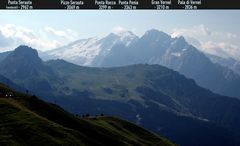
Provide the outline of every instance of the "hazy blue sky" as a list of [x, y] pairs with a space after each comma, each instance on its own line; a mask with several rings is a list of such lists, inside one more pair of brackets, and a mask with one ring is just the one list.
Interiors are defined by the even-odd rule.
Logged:
[[70, 11], [62, 10], [58, 11], [54, 10], [44, 11], [45, 10], [23, 11], [8, 11], [4, 10], [0, 12], [0, 51], [8, 50], [21, 44], [26, 44], [43, 51], [55, 48], [75, 40], [85, 38], [96, 36], [102, 37], [112, 32], [130, 30], [140, 37], [146, 31], [153, 28], [163, 31], [173, 36], [177, 36], [182, 35], [186, 37], [188, 41], [204, 51], [222, 55], [229, 53], [232, 57], [236, 57], [240, 56], [240, 40], [240, 32], [239, 28], [240, 24], [240, 10], [204, 10], [194, 11], [174, 10], [162, 11], [152, 10], [130, 11], [117, 10], [107, 11], [100, 10], [90, 11]]

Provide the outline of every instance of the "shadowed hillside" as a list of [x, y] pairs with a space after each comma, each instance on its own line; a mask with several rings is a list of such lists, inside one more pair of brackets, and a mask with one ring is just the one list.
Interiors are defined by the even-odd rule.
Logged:
[[21, 93], [14, 92], [9, 88], [2, 84], [0, 84], [0, 131], [0, 145], [17, 146], [22, 146], [27, 145], [31, 146], [44, 145], [64, 145], [68, 146], [70, 145], [93, 146], [110, 146], [114, 145], [125, 146], [133, 145], [142, 146], [172, 146], [175, 145], [158, 135], [149, 132], [140, 127], [126, 121], [113, 117], [78, 118], [66, 112], [62, 109], [55, 105], [46, 103], [38, 99], [34, 96], [28, 96]]

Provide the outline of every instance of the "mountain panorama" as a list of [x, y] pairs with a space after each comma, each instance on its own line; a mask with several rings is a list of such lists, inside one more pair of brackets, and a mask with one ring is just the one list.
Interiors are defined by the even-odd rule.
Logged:
[[233, 97], [240, 97], [240, 63], [232, 59], [232, 62], [220, 57], [217, 59], [212, 55], [206, 55], [198, 50], [198, 49], [187, 43], [183, 37], [173, 38], [169, 35], [163, 32], [153, 29], [148, 31], [140, 38], [128, 31], [116, 34], [112, 33], [103, 38], [92, 38], [79, 40], [62, 47], [49, 51], [48, 51], [41, 55], [44, 60], [55, 59], [63, 59], [67, 61], [81, 66], [100, 67], [110, 67], [123, 66], [137, 64], [156, 64], [161, 65], [179, 72], [187, 77], [195, 80], [197, 84], [214, 92], [220, 94]]
[[[219, 61], [213, 62], [213, 57], [207, 56], [194, 47], [188, 44], [183, 37], [176, 38], [172, 38], [167, 34], [154, 29], [146, 32], [143, 36], [139, 38], [129, 31], [121, 34], [111, 34], [101, 39], [93, 38], [76, 41], [70, 44], [57, 49], [42, 53], [39, 58], [38, 51], [27, 46], [19, 46], [13, 51], [2, 53], [0, 55], [0, 82], [6, 84], [14, 89], [28, 94], [37, 96], [41, 99], [50, 103], [59, 105], [65, 110], [73, 114], [82, 115], [88, 114], [93, 115], [101, 114], [120, 117], [165, 137], [177, 144], [183, 146], [215, 146], [224, 145], [231, 146], [240, 145], [239, 135], [240, 137], [240, 99], [240, 77], [238, 73], [231, 68], [218, 63]], [[96, 121], [86, 121], [92, 123], [87, 127], [94, 128], [93, 125], [101, 127], [106, 126], [111, 129], [105, 129], [107, 133], [115, 132], [120, 133], [119, 128], [131, 135], [133, 131], [127, 132], [124, 124], [119, 127], [120, 121], [113, 119], [101, 118]], [[31, 106], [30, 111], [45, 113], [39, 115], [45, 117], [48, 107], [43, 111], [36, 111], [35, 106], [42, 108], [46, 106], [39, 106], [20, 101], [15, 101], [11, 99], [0, 104], [1, 106], [6, 107], [5, 102], [16, 108], [22, 107], [22, 102], [26, 106]], [[64, 128], [69, 128], [64, 121], [64, 119], [58, 118], [51, 113], [47, 118], [56, 123], [60, 122], [60, 127]], [[60, 136], [59, 132], [54, 132], [49, 135], [56, 135]], [[73, 138], [69, 133], [67, 134], [65, 130], [58, 129]], [[78, 138], [82, 134], [76, 135], [70, 131], [69, 132]], [[135, 137], [133, 141], [139, 141], [138, 137]], [[74, 130], [77, 126], [70, 128]], [[19, 116], [20, 119], [26, 116]], [[42, 126], [39, 127], [33, 127], [38, 129]], [[26, 111], [24, 106], [23, 110]]]

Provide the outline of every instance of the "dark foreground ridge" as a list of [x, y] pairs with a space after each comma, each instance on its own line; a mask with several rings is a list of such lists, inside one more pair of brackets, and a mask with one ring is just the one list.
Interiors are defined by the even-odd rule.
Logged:
[[156, 134], [149, 132], [146, 130], [129, 122], [113, 117], [107, 117], [85, 118], [84, 119], [78, 118], [66, 112], [62, 109], [54, 104], [50, 104], [40, 100], [34, 96], [29, 96], [21, 93], [15, 92], [3, 84], [0, 84], [0, 131], [0, 146], [7, 145], [9, 146], [16, 145], [24, 146], [23, 145], [31, 146], [44, 145], [71, 145], [78, 146], [76, 145], [87, 146], [127, 146], [131, 145], [140, 146], [175, 146], [171, 142]]

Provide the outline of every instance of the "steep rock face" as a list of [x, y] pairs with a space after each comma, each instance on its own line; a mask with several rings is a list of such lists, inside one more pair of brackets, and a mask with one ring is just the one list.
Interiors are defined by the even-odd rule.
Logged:
[[[0, 64], [1, 70], [3, 75], [5, 75], [9, 77], [13, 77], [26, 78], [30, 75], [36, 75], [37, 77], [37, 71], [35, 71], [39, 68], [42, 68], [42, 62], [38, 55], [37, 51], [33, 49], [26, 46], [20, 46], [17, 48], [4, 59]], [[11, 72], [8, 71], [11, 70]], [[18, 76], [15, 76], [16, 75]]]
[[54, 72], [49, 68], [45, 66], [43, 61], [40, 59], [36, 50], [31, 48], [27, 46], [20, 46], [17, 48], [8, 55], [5, 59], [0, 62], [0, 74], [26, 89], [30, 90], [32, 92], [36, 92], [39, 90], [43, 90], [47, 92], [45, 93], [49, 93], [52, 89], [50, 82], [54, 80], [57, 82], [57, 78]]
[[147, 63], [149, 59], [153, 57], [153, 55], [161, 55], [158, 57], [161, 57], [165, 51], [166, 47], [166, 46], [171, 39], [171, 37], [164, 33], [153, 29], [148, 31], [140, 38], [127, 47], [123, 45], [114, 46], [108, 56], [105, 57], [103, 63], [100, 65], [104, 67], [122, 66], [126, 65], [143, 63]]

